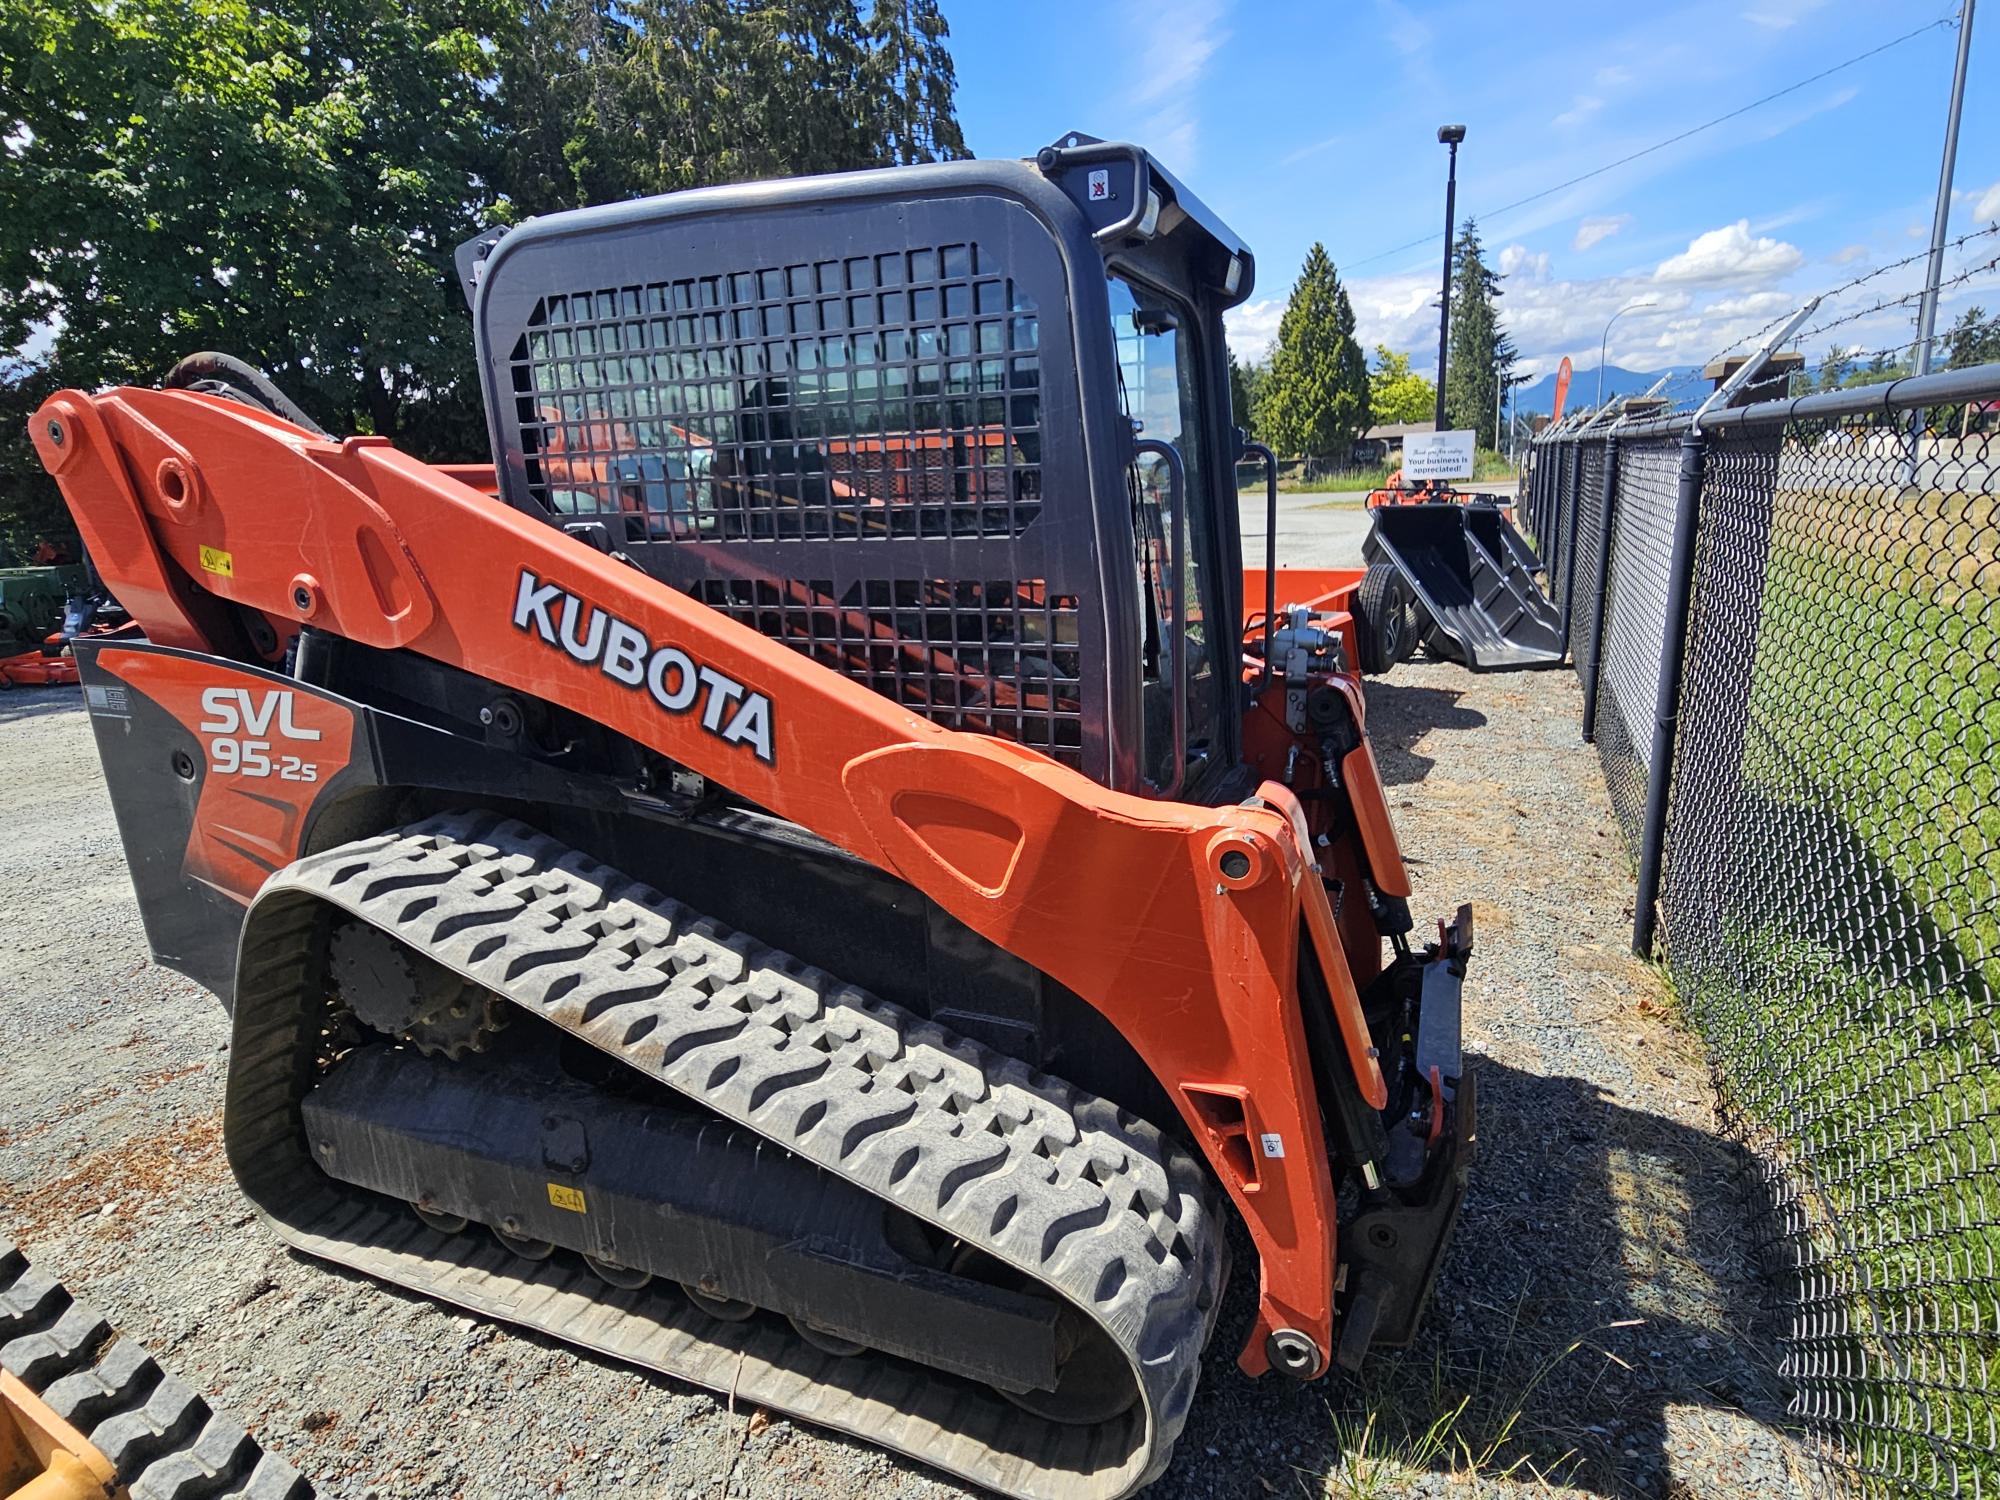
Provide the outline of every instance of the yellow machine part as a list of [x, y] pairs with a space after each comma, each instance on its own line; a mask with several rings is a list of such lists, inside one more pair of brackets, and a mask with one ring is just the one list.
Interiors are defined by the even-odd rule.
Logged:
[[29, 1387], [8, 1371], [0, 1370], [0, 1500], [99, 1500], [126, 1496], [108, 1459], [77, 1430], [51, 1410]]

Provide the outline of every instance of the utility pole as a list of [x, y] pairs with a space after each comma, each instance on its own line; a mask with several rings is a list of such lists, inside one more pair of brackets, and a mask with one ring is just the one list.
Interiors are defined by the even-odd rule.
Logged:
[[1924, 290], [1920, 304], [1915, 355], [1915, 375], [1922, 376], [1931, 372], [1932, 350], [1953, 177], [1968, 64], [1975, 0], [1961, 0], [1958, 45]]
[[1446, 431], [1446, 409], [1445, 384], [1449, 329], [1452, 259], [1455, 233], [1455, 179], [1456, 151], [1466, 135], [1465, 125], [1445, 125], [1438, 128], [1437, 139], [1449, 147], [1446, 211], [1446, 225], [1440, 307], [1440, 326], [1435, 415], [1435, 429], [1440, 432]]

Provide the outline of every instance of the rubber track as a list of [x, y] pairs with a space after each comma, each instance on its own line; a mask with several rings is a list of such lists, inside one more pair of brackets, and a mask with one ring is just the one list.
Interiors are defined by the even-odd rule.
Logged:
[[[226, 1136], [240, 1181], [285, 1237], [300, 1248], [435, 1295], [901, 1450], [991, 1488], [1028, 1497], [1111, 1499], [1137, 1490], [1164, 1470], [1189, 1408], [1226, 1271], [1217, 1193], [1196, 1159], [1135, 1116], [903, 1011], [706, 918], [520, 823], [479, 812], [443, 816], [307, 858], [272, 876], [245, 923]], [[1052, 1424], [1026, 1414], [986, 1388], [884, 1356], [827, 1357], [769, 1318], [726, 1324], [701, 1316], [673, 1289], [613, 1292], [566, 1257], [522, 1263], [476, 1235], [441, 1236], [389, 1201], [333, 1182], [308, 1162], [296, 1115], [320, 1021], [315, 958], [336, 911], [372, 922], [466, 976], [752, 1130], [1001, 1259], [1085, 1310], [1126, 1354], [1142, 1396], [1127, 1414], [1092, 1429]]]
[[268, 1452], [232, 1417], [214, 1412], [203, 1397], [169, 1374], [137, 1343], [117, 1335], [102, 1315], [73, 1299], [61, 1283], [34, 1270], [17, 1247], [0, 1238], [0, 1364], [38, 1394], [49, 1407], [78, 1430], [108, 1459], [132, 1500], [313, 1500], [314, 1487], [285, 1461]]

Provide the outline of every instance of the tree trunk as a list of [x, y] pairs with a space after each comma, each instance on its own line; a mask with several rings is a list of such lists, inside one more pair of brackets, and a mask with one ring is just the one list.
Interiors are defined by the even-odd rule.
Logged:
[[382, 379], [380, 370], [371, 363], [365, 367], [362, 380], [362, 390], [374, 435], [393, 439], [399, 432], [399, 401]]

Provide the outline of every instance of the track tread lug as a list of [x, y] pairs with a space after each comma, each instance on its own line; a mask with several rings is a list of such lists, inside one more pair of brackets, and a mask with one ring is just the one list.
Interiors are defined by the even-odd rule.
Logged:
[[53, 1327], [16, 1338], [0, 1347], [0, 1365], [40, 1392], [52, 1381], [72, 1372], [89, 1360], [93, 1351], [102, 1345], [111, 1332], [108, 1322], [91, 1308], [72, 1302]]
[[207, 1401], [176, 1377], [165, 1374], [138, 1408], [119, 1413], [99, 1423], [89, 1436], [128, 1483], [143, 1467], [196, 1434], [211, 1415]]
[[127, 1483], [133, 1500], [207, 1500], [224, 1492], [227, 1485], [254, 1463], [257, 1447], [248, 1433], [225, 1418], [212, 1416], [191, 1441], [153, 1461]]
[[95, 1366], [74, 1372], [53, 1383], [43, 1394], [45, 1402], [65, 1420], [86, 1431], [114, 1413], [129, 1410], [143, 1403], [164, 1373], [142, 1346], [122, 1336], [101, 1356]]

